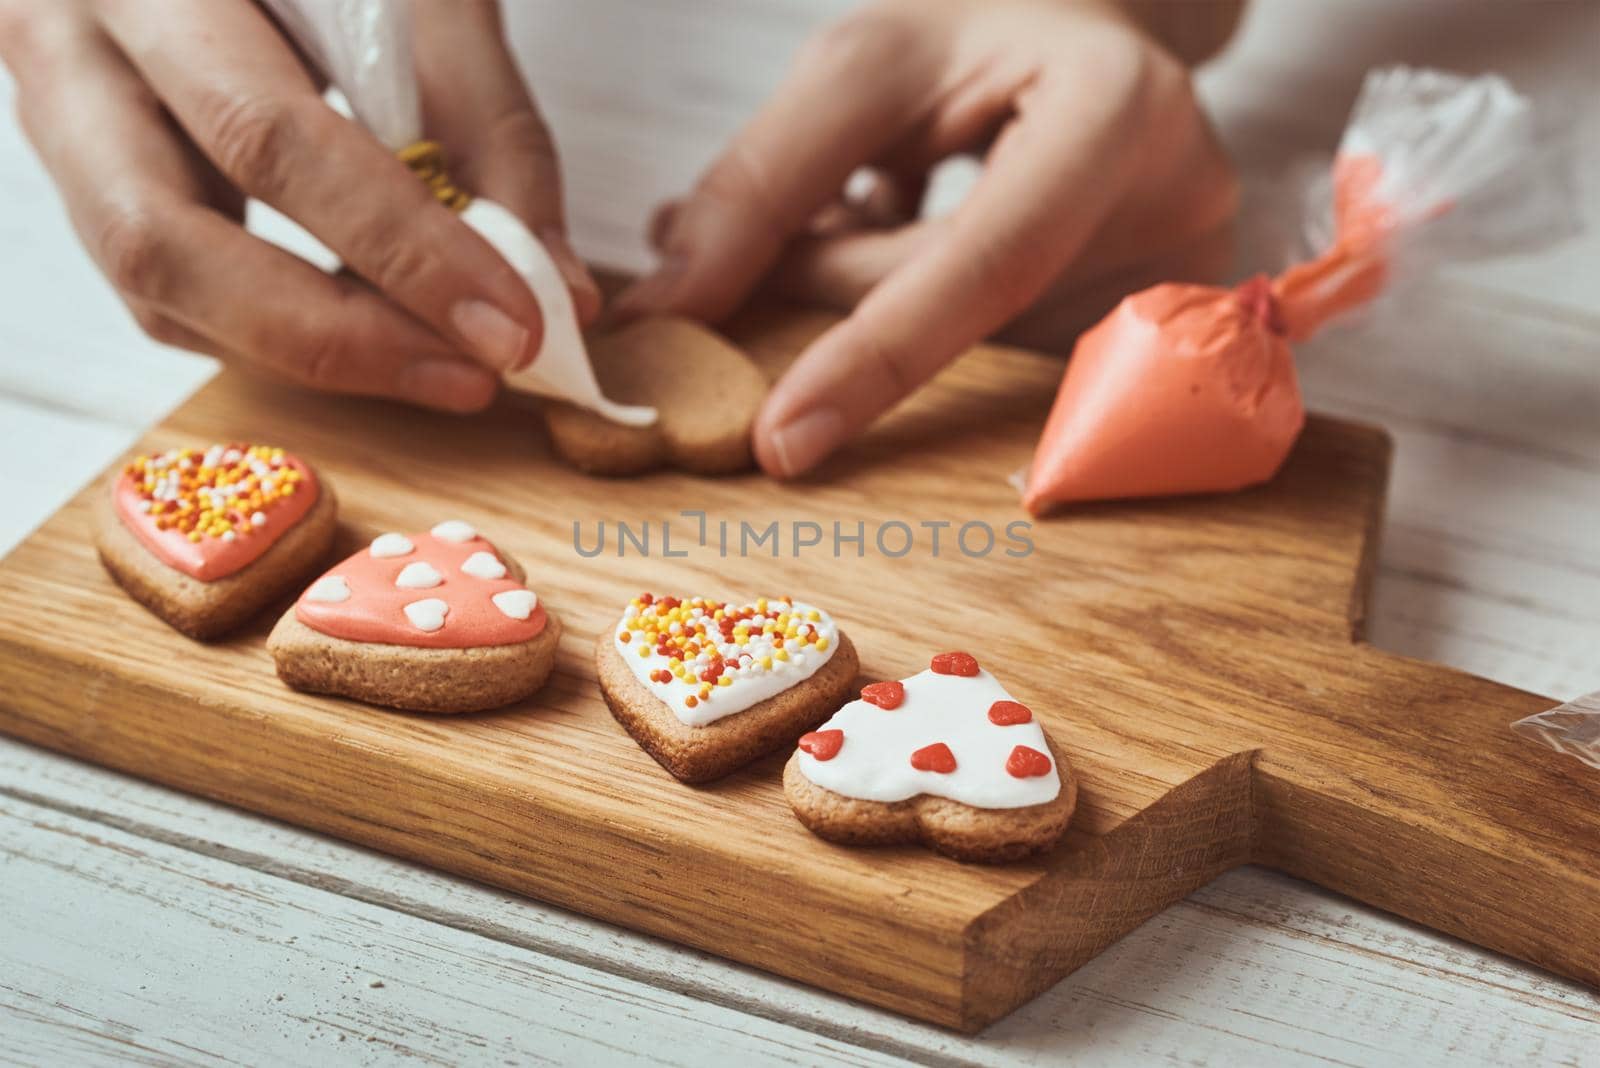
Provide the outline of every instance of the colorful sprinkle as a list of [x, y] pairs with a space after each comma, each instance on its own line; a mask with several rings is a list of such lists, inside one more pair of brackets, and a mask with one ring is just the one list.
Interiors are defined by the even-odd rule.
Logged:
[[798, 746], [818, 761], [832, 760], [840, 751], [844, 742], [844, 731], [837, 729], [828, 729], [805, 734], [799, 739]]
[[1006, 726], [1024, 724], [1030, 722], [1032, 718], [1031, 710], [1026, 706], [1018, 702], [1010, 700], [1001, 700], [993, 703], [987, 713], [989, 721], [997, 725]]
[[1009, 754], [1005, 766], [1007, 772], [1015, 778], [1026, 778], [1044, 776], [1052, 770], [1052, 762], [1047, 755], [1027, 746], [1017, 745]]
[[940, 742], [920, 748], [910, 755], [910, 765], [917, 770], [946, 774], [955, 772], [957, 765], [954, 755], [946, 743]]
[[903, 703], [905, 695], [904, 684], [899, 681], [885, 681], [870, 684], [862, 689], [861, 694], [862, 699], [885, 710], [892, 710], [897, 708]]
[[934, 655], [930, 664], [931, 670], [937, 674], [971, 677], [978, 675], [979, 667], [977, 660], [969, 654], [962, 652], [947, 652]]

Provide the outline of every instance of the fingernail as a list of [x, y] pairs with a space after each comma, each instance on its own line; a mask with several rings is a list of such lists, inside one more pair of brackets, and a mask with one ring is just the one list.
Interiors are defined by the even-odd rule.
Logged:
[[836, 408], [818, 408], [791, 420], [769, 434], [769, 440], [778, 460], [781, 476], [787, 478], [800, 474], [814, 466], [834, 450], [843, 440], [845, 428], [843, 416]]
[[618, 318], [627, 319], [662, 310], [668, 305], [679, 280], [684, 274], [687, 258], [679, 255], [670, 255], [662, 260], [655, 272], [630, 286], [617, 297], [612, 306], [613, 312]]
[[487, 365], [503, 372], [514, 369], [529, 359], [529, 331], [492, 305], [480, 300], [467, 300], [456, 303], [450, 311], [450, 322], [475, 355]]
[[401, 398], [427, 407], [457, 412], [477, 411], [488, 405], [493, 398], [498, 385], [497, 377], [480, 367], [462, 362], [447, 360], [424, 360], [401, 367], [396, 382], [396, 389]]

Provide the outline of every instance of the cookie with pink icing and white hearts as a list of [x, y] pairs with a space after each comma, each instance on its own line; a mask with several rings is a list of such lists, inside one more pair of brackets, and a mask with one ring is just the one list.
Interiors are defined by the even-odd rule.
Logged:
[[464, 712], [496, 708], [527, 697], [540, 688], [550, 675], [562, 627], [524, 582], [524, 570], [465, 522], [451, 520], [416, 534], [385, 533], [314, 581], [278, 622], [267, 642], [280, 677], [294, 689], [340, 695], [409, 711]]
[[994, 862], [1018, 859], [1051, 848], [1064, 833], [1076, 804], [1076, 782], [1030, 707], [1018, 701], [968, 653], [954, 652], [933, 656], [929, 669], [901, 681], [873, 683], [814, 732], [803, 736], [784, 773], [785, 794], [799, 821], [821, 837], [848, 844], [922, 843], [961, 860]]

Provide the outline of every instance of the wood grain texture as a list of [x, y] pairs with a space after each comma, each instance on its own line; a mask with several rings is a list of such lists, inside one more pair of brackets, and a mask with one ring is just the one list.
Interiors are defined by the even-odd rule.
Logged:
[[[323, 469], [346, 501], [346, 523], [366, 534], [461, 514], [527, 564], [533, 586], [569, 623], [554, 682], [532, 705], [444, 722], [294, 695], [277, 686], [260, 642], [267, 622], [213, 649], [170, 636], [114, 592], [80, 533], [88, 500], [82, 495], [0, 565], [0, 661], [11, 684], [0, 723], [9, 733], [955, 1027], [977, 1028], [1013, 1008], [1166, 904], [1256, 855], [1427, 922], [1578, 976], [1593, 977], [1595, 945], [1571, 927], [1600, 870], [1580, 845], [1549, 851], [1486, 824], [1513, 809], [1537, 814], [1562, 799], [1576, 830], [1596, 807], [1595, 788], [1520, 746], [1516, 765], [1440, 779], [1394, 771], [1429, 755], [1419, 719], [1396, 716], [1376, 695], [1391, 689], [1415, 705], [1429, 678], [1446, 687], [1427, 707], [1444, 709], [1475, 744], [1540, 699], [1351, 646], [1381, 503], [1387, 444], [1375, 431], [1315, 420], [1279, 481], [1238, 497], [1093, 508], [1034, 527], [1031, 558], [861, 555], [828, 560], [721, 556], [715, 542], [681, 560], [623, 555], [583, 562], [573, 553], [573, 521], [665, 519], [702, 507], [711, 522], [778, 518], [874, 525], [890, 519], [984, 521], [999, 531], [1020, 514], [1001, 475], [1021, 463], [1060, 367], [1027, 353], [993, 347], [974, 352], [815, 480], [783, 492], [755, 477], [710, 484], [663, 473], [617, 489], [561, 469], [514, 406], [473, 422], [274, 390], [224, 374], [146, 439], [144, 448], [230, 436], [282, 440]], [[858, 852], [812, 840], [782, 804], [776, 756], [703, 791], [671, 781], [613, 725], [594, 688], [587, 648], [626, 597], [644, 587], [720, 593], [790, 590], [827, 605], [858, 640], [865, 674], [895, 678], [927, 656], [930, 591], [951, 607], [1016, 694], [1053, 697], [1048, 727], [1082, 777], [1080, 813], [1063, 849], [1040, 860], [997, 871], [960, 866], [914, 849]], [[1542, 914], [1484, 890], [1499, 911], [1463, 910], [1430, 887], [1468, 882], [1494, 854], [1525, 865], [1540, 881]], [[827, 317], [786, 311], [747, 315], [733, 331], [759, 357], [774, 362], [826, 325]], [[942, 512], [940, 486], [968, 486], [960, 513]], [[77, 694], [62, 694], [63, 671], [86, 679]], [[28, 625], [38, 603], [59, 626]], [[794, 917], [830, 917], [826, 931]]]

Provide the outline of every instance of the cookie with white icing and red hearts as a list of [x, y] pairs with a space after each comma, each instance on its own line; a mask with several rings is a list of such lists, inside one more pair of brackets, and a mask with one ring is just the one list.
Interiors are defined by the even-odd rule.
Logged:
[[1030, 708], [1018, 701], [968, 653], [943, 653], [933, 657], [929, 669], [902, 681], [873, 683], [817, 730], [802, 737], [784, 772], [785, 795], [800, 821], [818, 836], [848, 844], [922, 843], [957, 859], [985, 862], [1012, 861], [1051, 848], [1064, 833], [1076, 804], [1076, 782]]
[[449, 713], [490, 710], [524, 698], [541, 688], [552, 671], [561, 629], [559, 621], [524, 584], [524, 570], [463, 521], [451, 520], [418, 534], [385, 533], [328, 571], [308, 587], [275, 626], [267, 642], [281, 679], [294, 689], [339, 695], [410, 711]]
[[708, 476], [736, 472], [753, 466], [750, 440], [753, 421], [770, 387], [766, 376], [747, 356], [718, 335], [691, 320], [669, 317], [650, 317], [591, 339], [590, 353], [598, 382], [606, 395], [625, 403], [655, 407], [657, 422], [640, 428], [616, 424], [585, 408], [554, 401], [545, 403], [545, 418], [555, 450], [567, 462], [591, 475], [631, 475], [668, 466]]
[[94, 540], [103, 567], [134, 600], [177, 629], [197, 639], [214, 638], [232, 630], [299, 585], [327, 554], [336, 533], [337, 505], [332, 489], [303, 460], [279, 448], [245, 443], [228, 443], [138, 456], [115, 473], [94, 514]]
[[648, 593], [633, 599], [616, 625], [602, 632], [596, 644], [597, 671], [602, 693], [615, 718], [654, 759], [682, 782], [699, 783], [717, 779], [760, 757], [785, 748], [829, 716], [849, 694], [858, 670], [857, 654], [849, 640], [823, 610], [788, 598], [764, 598], [742, 605], [701, 598], [655, 597]]

